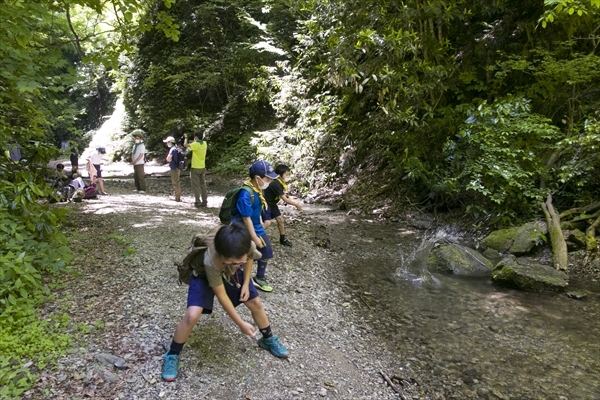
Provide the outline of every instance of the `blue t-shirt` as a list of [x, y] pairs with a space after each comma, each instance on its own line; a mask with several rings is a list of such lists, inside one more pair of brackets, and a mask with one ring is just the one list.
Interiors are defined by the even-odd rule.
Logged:
[[170, 169], [173, 170], [177, 169], [178, 167], [179, 160], [178, 159], [178, 152], [176, 146], [172, 146], [169, 150], [169, 155], [171, 155], [171, 160], [169, 164]]
[[252, 204], [250, 195], [247, 191], [242, 189], [239, 193], [235, 207], [232, 210], [232, 219], [237, 220], [241, 222], [242, 217], [250, 217], [253, 224], [256, 235], [261, 236], [266, 233], [261, 223], [262, 206], [260, 196], [255, 191], [254, 196], [254, 201]]

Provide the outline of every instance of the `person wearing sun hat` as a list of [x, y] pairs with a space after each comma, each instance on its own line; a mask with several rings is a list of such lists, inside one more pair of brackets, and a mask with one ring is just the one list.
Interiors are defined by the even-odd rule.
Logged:
[[169, 149], [168, 154], [166, 159], [169, 164], [171, 180], [175, 196], [175, 201], [180, 203], [181, 199], [180, 174], [178, 155], [177, 147], [175, 145], [175, 140], [173, 136], [170, 136], [162, 141], [167, 145]]
[[146, 150], [143, 141], [143, 136], [144, 132], [140, 129], [135, 129], [132, 133], [133, 138], [134, 136], [135, 142], [132, 151], [132, 164], [134, 168], [134, 182], [136, 187], [135, 191], [141, 193], [145, 193], [146, 189], [145, 174], [144, 167]]
[[248, 230], [251, 236], [252, 240], [256, 245], [258, 250], [262, 255], [257, 261], [257, 272], [253, 279], [254, 284], [263, 291], [268, 292], [274, 291], [268, 283], [265, 276], [268, 260], [273, 258], [273, 250], [268, 236], [262, 224], [261, 217], [262, 212], [267, 208], [267, 203], [263, 195], [263, 190], [267, 188], [272, 180], [277, 179], [279, 175], [274, 171], [270, 163], [263, 160], [259, 160], [252, 164], [249, 170], [249, 179], [243, 184], [253, 189], [255, 195], [251, 196], [248, 191], [244, 190], [240, 191], [235, 205], [232, 209], [232, 221], [238, 221], [244, 225]]

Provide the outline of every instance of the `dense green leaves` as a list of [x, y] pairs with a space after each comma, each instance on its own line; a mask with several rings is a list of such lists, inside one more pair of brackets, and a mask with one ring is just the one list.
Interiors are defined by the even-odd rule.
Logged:
[[[596, 146], [600, 76], [597, 29], [600, 19], [597, 1], [555, 1], [525, 3], [514, 0], [495, 2], [453, 1], [446, 0], [402, 2], [379, 0], [368, 2], [332, 0], [324, 1], [212, 1], [195, 0], [153, 10], [146, 18], [154, 20], [158, 12], [167, 12], [182, 28], [177, 44], [152, 31], [141, 36], [127, 95], [132, 127], [143, 127], [151, 133], [151, 145], [158, 149], [162, 136], [200, 128], [210, 133], [214, 151], [209, 165], [223, 171], [237, 171], [255, 151], [271, 160], [290, 163], [307, 188], [315, 188], [367, 172], [380, 172], [358, 182], [380, 179], [387, 195], [402, 194], [422, 204], [437, 207], [468, 209], [498, 224], [537, 213], [539, 197], [551, 189], [557, 203], [567, 205], [584, 201], [598, 191], [599, 162], [591, 150]], [[256, 51], [273, 46], [268, 53]]]

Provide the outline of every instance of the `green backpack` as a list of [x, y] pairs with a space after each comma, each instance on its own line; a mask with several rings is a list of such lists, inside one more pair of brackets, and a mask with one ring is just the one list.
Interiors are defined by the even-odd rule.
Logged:
[[254, 191], [249, 185], [243, 185], [235, 188], [227, 192], [221, 206], [219, 214], [219, 218], [222, 224], [227, 225], [231, 222], [232, 215], [232, 211], [236, 204], [240, 192], [243, 190], [247, 191], [250, 195], [252, 204], [254, 201]]

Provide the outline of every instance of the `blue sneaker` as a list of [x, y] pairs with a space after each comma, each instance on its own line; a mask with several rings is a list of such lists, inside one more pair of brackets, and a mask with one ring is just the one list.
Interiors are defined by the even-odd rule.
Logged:
[[289, 355], [289, 351], [282, 345], [276, 335], [272, 335], [271, 337], [267, 338], [262, 338], [258, 340], [259, 346], [265, 349], [270, 351], [274, 356], [281, 358], [285, 358]]
[[164, 357], [162, 369], [162, 379], [168, 382], [171, 382], [175, 380], [177, 376], [179, 367], [179, 359], [180, 359], [179, 355], [174, 354], [168, 355], [168, 350]]

